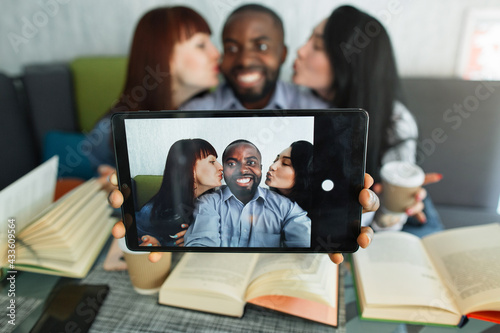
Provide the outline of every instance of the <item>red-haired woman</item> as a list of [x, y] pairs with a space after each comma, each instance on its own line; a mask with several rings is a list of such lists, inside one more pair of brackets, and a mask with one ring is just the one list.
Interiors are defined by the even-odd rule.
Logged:
[[[106, 115], [98, 122], [93, 130], [95, 138], [102, 138], [101, 142], [96, 142], [92, 148], [89, 158], [94, 167], [100, 166], [99, 171], [106, 176], [115, 170], [111, 167], [103, 167], [103, 165], [114, 166], [114, 155], [111, 142], [110, 129], [110, 116], [116, 112], [146, 110], [152, 111], [177, 109], [182, 104], [192, 97], [218, 84], [218, 63], [220, 55], [210, 39], [211, 31], [206, 21], [195, 11], [186, 7], [177, 6], [157, 8], [146, 13], [140, 20], [136, 27], [131, 47], [126, 80], [124, 88], [117, 102]], [[107, 184], [103, 177], [103, 185]]]
[[[103, 118], [95, 125], [93, 138], [102, 137], [101, 142], [95, 143], [89, 158], [95, 167], [99, 166], [100, 180], [104, 187], [110, 190], [107, 177], [114, 172], [114, 157], [110, 129], [110, 117], [116, 112], [146, 110], [153, 111], [177, 109], [182, 104], [192, 97], [218, 84], [218, 63], [220, 55], [210, 39], [211, 31], [207, 23], [200, 14], [190, 8], [179, 6], [156, 8], [143, 15], [136, 27], [131, 47], [126, 80], [124, 88], [117, 102]], [[117, 228], [124, 232], [124, 227], [122, 223], [117, 223]], [[176, 235], [181, 242], [185, 231]], [[123, 198], [119, 191], [115, 191], [117, 195]]]

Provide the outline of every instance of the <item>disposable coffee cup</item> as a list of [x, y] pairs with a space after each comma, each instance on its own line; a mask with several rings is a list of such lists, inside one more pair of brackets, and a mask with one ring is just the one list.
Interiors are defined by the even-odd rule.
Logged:
[[381, 202], [382, 206], [388, 211], [396, 213], [403, 213], [409, 207], [415, 203], [415, 196], [417, 192], [424, 183], [425, 175], [424, 171], [418, 166], [408, 162], [394, 161], [384, 165], [381, 170], [381, 175], [383, 187]]
[[130, 279], [135, 291], [140, 294], [148, 295], [157, 293], [170, 272], [171, 264], [171, 253], [164, 253], [159, 261], [155, 263], [150, 262], [148, 258], [149, 252], [136, 252], [129, 250], [126, 246], [125, 240], [122, 237], [119, 241], [120, 248], [123, 252], [127, 267]]

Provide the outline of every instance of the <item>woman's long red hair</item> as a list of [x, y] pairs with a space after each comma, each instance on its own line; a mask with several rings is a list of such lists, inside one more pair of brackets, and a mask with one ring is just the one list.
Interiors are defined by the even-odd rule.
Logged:
[[198, 12], [186, 7], [176, 6], [157, 8], [149, 11], [141, 18], [136, 28], [130, 51], [126, 83], [117, 103], [112, 111], [127, 111], [148, 110], [153, 111], [173, 109], [171, 79], [169, 75], [170, 71], [170, 63], [175, 45], [190, 38], [198, 32], [211, 34], [208, 24]]

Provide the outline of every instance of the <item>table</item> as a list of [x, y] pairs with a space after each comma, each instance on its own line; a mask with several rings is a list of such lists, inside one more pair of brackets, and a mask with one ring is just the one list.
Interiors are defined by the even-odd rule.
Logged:
[[[18, 297], [22, 306], [18, 307], [17, 322], [22, 323], [14, 329], [9, 325], [1, 325], [0, 332], [12, 332], [16, 333], [29, 332], [41, 312], [43, 300], [54, 286], [69, 282], [87, 284], [106, 284], [110, 286], [110, 291], [89, 332], [220, 332], [316, 332], [346, 332], [343, 328], [345, 313], [342, 305], [339, 320], [342, 324], [338, 329], [322, 324], [252, 305], [247, 305], [243, 318], [236, 318], [171, 307], [158, 304], [158, 295], [138, 295], [133, 289], [126, 271], [109, 272], [102, 268], [103, 258], [102, 254], [87, 277], [80, 280], [59, 278], [52, 276], [23, 272], [19, 274], [16, 284], [18, 289], [23, 295]], [[177, 263], [182, 254], [173, 254], [173, 266]], [[2, 307], [7, 297], [2, 293], [0, 301]], [[340, 304], [344, 305], [343, 298], [343, 293], [340, 293]]]
[[[81, 280], [58, 278], [59, 277], [21, 272], [16, 282], [18, 289], [22, 295], [18, 296], [17, 321], [21, 325], [16, 325], [15, 329], [10, 325], [0, 325], [0, 332], [28, 333], [41, 312], [43, 300], [54, 286], [63, 283], [74, 282], [90, 284], [106, 284], [110, 286], [110, 293], [91, 328], [90, 332], [217, 332], [338, 332], [445, 333], [459, 332], [464, 333], [491, 333], [500, 332], [500, 325], [476, 320], [472, 320], [463, 328], [447, 328], [431, 326], [401, 324], [360, 320], [358, 316], [353, 282], [348, 262], [341, 265], [341, 278], [339, 320], [341, 324], [337, 329], [321, 324], [247, 304], [243, 318], [234, 318], [165, 306], [157, 304], [157, 295], [146, 296], [134, 293], [126, 271], [116, 272], [105, 272], [102, 267], [103, 256], [101, 256], [88, 276]], [[0, 307], [5, 309], [7, 297], [4, 289], [0, 296]], [[173, 265], [179, 260], [181, 254], [173, 254]], [[0, 322], [4, 322], [6, 318], [0, 318]]]

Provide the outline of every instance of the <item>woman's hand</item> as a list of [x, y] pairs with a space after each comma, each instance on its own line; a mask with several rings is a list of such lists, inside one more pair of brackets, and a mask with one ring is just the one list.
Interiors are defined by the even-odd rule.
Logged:
[[[109, 182], [115, 187], [110, 193], [108, 197], [108, 201], [113, 208], [119, 208], [123, 204], [124, 198], [121, 192], [117, 189], [118, 183], [116, 174], [114, 171], [109, 177]], [[124, 237], [126, 232], [125, 226], [122, 221], [118, 221], [113, 227], [111, 232], [114, 238], [120, 239]], [[154, 263], [159, 261], [162, 256], [162, 252], [151, 252], [148, 257], [149, 260]]]
[[[415, 195], [415, 202], [412, 206], [408, 207], [405, 211], [408, 216], [414, 216], [421, 223], [426, 223], [427, 220], [424, 212], [423, 211], [425, 207], [423, 201], [427, 196], [427, 191], [421, 187]], [[426, 173], [424, 181], [423, 186], [429, 184], [439, 182], [443, 178], [442, 174], [436, 173]], [[373, 186], [373, 191], [379, 195], [382, 191], [382, 184], [378, 183]]]
[[[422, 224], [428, 222], [425, 214], [423, 211], [425, 207], [423, 201], [427, 196], [427, 192], [424, 188], [420, 188], [415, 195], [415, 204], [407, 208], [405, 212], [409, 216], [414, 216]], [[423, 186], [429, 184], [438, 182], [442, 179], [442, 175], [438, 173], [426, 173], [424, 181]]]
[[140, 246], [160, 246], [160, 242], [154, 237], [149, 235], [145, 235], [141, 237], [142, 243], [138, 245]]
[[187, 224], [182, 224], [181, 227], [185, 229], [187, 229], [185, 230], [183, 230], [173, 236], [174, 237], [170, 236], [174, 239], [178, 239], [175, 242], [176, 245], [181, 247], [184, 246], [184, 236], [186, 232], [189, 225]]
[[[372, 177], [368, 174], [365, 174], [364, 187], [361, 191], [358, 198], [360, 203], [363, 208], [363, 213], [376, 211], [380, 207], [380, 202], [378, 197], [372, 190], [368, 189], [373, 185], [374, 181]], [[373, 230], [369, 227], [362, 227], [359, 235], [357, 239], [357, 242], [360, 247], [364, 248], [368, 247], [372, 239], [374, 234]], [[332, 262], [336, 264], [340, 264], [344, 259], [342, 253], [330, 253], [329, 256]]]

